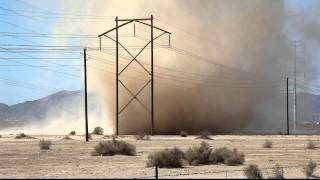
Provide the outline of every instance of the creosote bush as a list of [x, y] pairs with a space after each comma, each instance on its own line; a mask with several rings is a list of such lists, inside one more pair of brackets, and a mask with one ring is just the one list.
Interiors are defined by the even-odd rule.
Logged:
[[317, 148], [313, 141], [309, 140], [306, 146], [306, 149], [316, 149]]
[[103, 141], [99, 142], [99, 144], [94, 147], [94, 151], [92, 153], [93, 156], [111, 156], [119, 154], [119, 155], [123, 155], [132, 156], [136, 155], [136, 150], [135, 146], [131, 144], [124, 141], [120, 141], [115, 139], [108, 141]]
[[307, 165], [303, 168], [303, 173], [305, 174], [306, 178], [310, 178], [313, 174], [315, 169], [317, 166], [317, 165], [314, 161], [310, 160]]
[[257, 165], [253, 164], [251, 164], [247, 166], [244, 170], [244, 174], [247, 178], [248, 179], [263, 179], [263, 177], [262, 173]]
[[188, 133], [184, 131], [181, 131], [180, 134], [181, 137], [187, 137], [188, 135]]
[[264, 145], [263, 143], [263, 148], [272, 148], [273, 147], [273, 143], [269, 140], [265, 140]]
[[98, 126], [96, 127], [95, 127], [92, 133], [92, 134], [99, 135], [103, 135], [104, 130], [103, 129], [103, 128]]
[[41, 150], [49, 150], [52, 143], [50, 140], [47, 140], [41, 139], [39, 143], [39, 146]]
[[179, 168], [183, 167], [183, 161], [185, 157], [185, 155], [183, 151], [176, 147], [175, 148], [169, 149], [167, 148], [163, 150], [158, 151], [153, 153], [148, 156], [147, 167], [150, 167], [157, 166], [160, 168]]
[[76, 132], [74, 131], [72, 131], [68, 134], [71, 135], [76, 135]]

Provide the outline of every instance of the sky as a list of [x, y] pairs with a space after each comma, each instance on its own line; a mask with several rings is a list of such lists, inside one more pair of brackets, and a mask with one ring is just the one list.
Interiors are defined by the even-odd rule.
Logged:
[[[79, 39], [55, 39], [43, 37], [34, 37], [18, 36], [12, 36], [7, 32], [22, 33], [26, 33], [47, 34], [68, 32], [68, 29], [64, 29], [60, 28], [61, 19], [52, 17], [57, 14], [72, 15], [76, 13], [64, 6], [62, 1], [46, 0], [41, 1], [35, 0], [0, 0], [0, 43], [0, 102], [5, 103], [10, 105], [26, 101], [37, 99], [61, 90], [76, 90], [83, 89], [82, 67], [83, 61], [82, 47], [87, 45], [85, 40]], [[77, 51], [67, 52], [31, 52], [28, 48], [23, 51], [12, 51], [8, 52], [8, 48], [18, 48], [20, 47], [11, 45], [39, 45], [37, 46], [49, 45], [80, 46]], [[303, 13], [308, 17], [311, 13], [307, 10], [318, 4], [315, 1], [287, 0], [286, 5], [288, 9]], [[82, 32], [81, 27], [91, 25], [98, 21], [93, 20], [90, 24], [85, 24], [89, 21], [83, 21], [82, 26], [78, 19], [69, 20], [68, 28], [79, 28], [75, 30], [80, 34], [86, 33], [92, 35], [98, 35], [97, 31], [89, 32]], [[82, 7], [81, 3], [74, 1], [76, 7], [82, 8], [86, 15], [99, 16], [101, 15], [91, 11], [90, 8]], [[107, 22], [111, 20], [115, 15], [108, 12], [101, 14]], [[289, 33], [296, 34], [295, 29], [291, 29]], [[54, 60], [49, 58], [60, 58]], [[78, 26], [73, 26], [74, 22]], [[107, 26], [105, 29], [111, 28]], [[144, 15], [149, 17], [149, 14]]]

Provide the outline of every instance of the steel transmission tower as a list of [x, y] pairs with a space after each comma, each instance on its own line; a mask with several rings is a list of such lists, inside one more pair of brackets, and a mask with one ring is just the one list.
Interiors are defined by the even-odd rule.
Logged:
[[[169, 47], [170, 45], [170, 35], [171, 33], [158, 27], [154, 26], [154, 19], [152, 14], [150, 18], [123, 19], [115, 18], [116, 25], [117, 26], [113, 28], [99, 35], [98, 34], [100, 45], [101, 50], [101, 38], [105, 37], [115, 42], [116, 44], [116, 135], [119, 135], [119, 115], [130, 105], [133, 100], [136, 100], [150, 115], [151, 125], [150, 130], [150, 134], [154, 136], [154, 41], [164, 35], [168, 33], [169, 41]], [[120, 41], [119, 36], [119, 32], [120, 28], [134, 22], [150, 27], [150, 41], [145, 44], [139, 52], [135, 55], [129, 51], [130, 50], [124, 46]], [[142, 86], [136, 94], [123, 82], [119, 78], [120, 76], [134, 61], [145, 71], [150, 75], [149, 81]], [[151, 53], [150, 60], [151, 69], [150, 71], [137, 59], [139, 56], [150, 44]], [[125, 88], [129, 92], [132, 97], [121, 109], [119, 106], [119, 84]], [[151, 93], [151, 107], [146, 106], [137, 96], [151, 83], [150, 89]], [[119, 71], [119, 45], [123, 48], [132, 59], [127, 63], [123, 69]], [[154, 37], [154, 30], [162, 32], [159, 36]], [[109, 33], [115, 31], [116, 34], [115, 39], [110, 36]], [[134, 26], [134, 36], [135, 34], [135, 23]], [[123, 23], [119, 25], [120, 22], [124, 22]]]

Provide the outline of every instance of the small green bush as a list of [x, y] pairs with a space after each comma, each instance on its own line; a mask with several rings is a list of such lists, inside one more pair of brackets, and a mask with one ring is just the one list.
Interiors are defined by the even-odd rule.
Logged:
[[306, 146], [306, 149], [316, 149], [317, 148], [313, 141], [309, 140]]
[[244, 170], [244, 174], [247, 178], [248, 179], [263, 179], [263, 177], [262, 173], [257, 165], [253, 164], [251, 164], [247, 166]]
[[49, 150], [52, 143], [50, 140], [46, 140], [42, 139], [41, 141], [40, 139], [39, 146], [41, 150]]
[[117, 154], [122, 155], [132, 156], [136, 155], [136, 150], [135, 146], [131, 144], [124, 141], [119, 141], [114, 139], [110, 141], [105, 141], [99, 142], [99, 144], [94, 147], [94, 150], [96, 151], [92, 152], [93, 157], [94, 156], [112, 156]]
[[71, 135], [76, 135], [76, 132], [74, 131], [72, 131], [68, 134]]
[[187, 149], [186, 153], [185, 151], [185, 155], [187, 162], [191, 165], [195, 165], [193, 166], [209, 164], [211, 163], [210, 158], [210, 157], [212, 150], [208, 144], [202, 141], [200, 146], [195, 146], [191, 148]]
[[95, 127], [92, 133], [92, 134], [99, 135], [103, 135], [104, 130], [103, 129], [103, 128], [98, 126], [96, 127]]
[[158, 151], [153, 153], [148, 156], [147, 167], [150, 167], [157, 166], [160, 168], [179, 168], [183, 167], [183, 160], [185, 156], [184, 152], [179, 149], [179, 148], [176, 147], [171, 149], [166, 149]]
[[263, 145], [263, 148], [272, 148], [273, 147], [273, 143], [269, 140], [266, 140]]
[[317, 165], [314, 161], [310, 160], [307, 165], [303, 168], [303, 171], [306, 177], [306, 178], [310, 178], [313, 174], [315, 169], [316, 169]]
[[188, 135], [188, 133], [184, 131], [181, 131], [180, 134], [181, 137], [187, 137]]

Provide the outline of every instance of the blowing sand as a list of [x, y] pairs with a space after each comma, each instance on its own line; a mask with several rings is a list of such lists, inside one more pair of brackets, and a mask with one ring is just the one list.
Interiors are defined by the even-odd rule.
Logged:
[[[143, 178], [154, 178], [154, 168], [146, 168], [146, 161], [149, 153], [168, 147], [172, 147], [176, 146], [184, 150], [191, 146], [199, 144], [202, 140], [197, 139], [193, 136], [189, 136], [185, 138], [177, 136], [154, 136], [148, 141], [136, 141], [133, 136], [121, 136], [120, 139], [136, 145], [137, 151], [137, 156], [127, 156], [95, 157], [90, 155], [93, 148], [100, 140], [110, 140], [101, 136], [94, 136], [90, 142], [86, 143], [83, 136], [69, 136], [75, 140], [62, 140], [63, 136], [41, 136], [33, 135], [38, 139], [23, 139], [19, 140], [15, 139], [13, 135], [4, 135], [0, 140], [0, 178]], [[177, 169], [159, 169], [159, 178], [227, 178], [244, 178], [242, 169], [250, 163], [254, 163], [258, 165], [262, 168], [271, 168], [278, 162], [282, 167], [295, 166], [297, 167], [284, 168], [284, 173], [286, 178], [305, 178], [302, 172], [302, 168], [311, 159], [320, 164], [320, 156], [319, 149], [307, 150], [305, 147], [308, 140], [313, 140], [317, 146], [320, 146], [319, 142], [320, 136], [227, 136], [212, 136], [213, 140], [205, 140], [214, 148], [222, 147], [235, 148], [246, 154], [246, 161], [244, 165], [240, 166], [213, 165], [197, 166], [198, 167], [187, 166]], [[53, 143], [50, 150], [46, 151], [39, 150], [38, 143], [41, 138], [50, 139]], [[274, 147], [270, 149], [262, 148], [265, 139], [272, 140]], [[266, 178], [271, 173], [271, 169], [262, 170]], [[317, 168], [315, 175], [320, 176], [319, 168]]]

